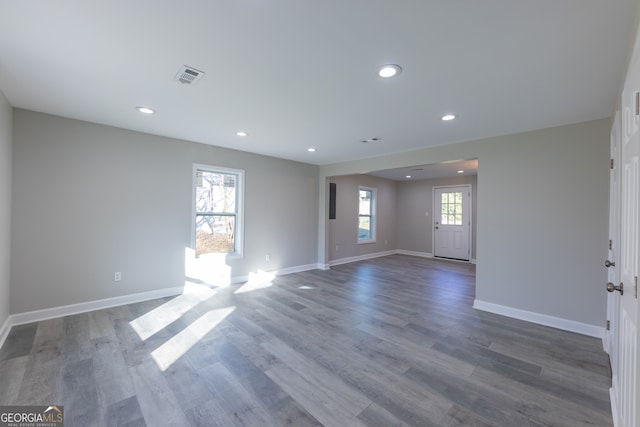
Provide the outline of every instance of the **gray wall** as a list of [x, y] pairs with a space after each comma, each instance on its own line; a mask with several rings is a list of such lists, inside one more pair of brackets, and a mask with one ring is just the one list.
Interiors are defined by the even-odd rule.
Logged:
[[12, 187], [12, 109], [1, 90], [0, 93], [0, 327], [4, 324], [10, 312], [10, 289], [11, 221]]
[[[472, 237], [471, 258], [475, 259], [476, 255], [477, 203], [477, 175], [472, 175], [436, 179], [413, 181], [402, 181], [398, 183], [397, 192], [397, 248], [401, 250], [433, 254], [433, 187], [440, 186], [471, 184], [472, 192]], [[428, 211], [430, 216], [425, 216]]]
[[[322, 166], [320, 170], [321, 194], [325, 194], [323, 186], [326, 177], [471, 158], [479, 158], [477, 225], [477, 269], [476, 292], [478, 300], [598, 326], [605, 324], [606, 300], [603, 285], [606, 281], [606, 271], [601, 265], [606, 254], [608, 201], [609, 118], [585, 123], [432, 148], [382, 157]], [[318, 235], [319, 263], [323, 264], [328, 256], [326, 221], [320, 221]], [[319, 212], [326, 212], [326, 197], [319, 197]]]
[[603, 327], [606, 314], [606, 270], [602, 264], [607, 252], [608, 218], [609, 139], [610, 123], [609, 119], [599, 121], [499, 138], [484, 142], [479, 177], [482, 187], [482, 196], [478, 202], [478, 259], [482, 258], [477, 267], [478, 280], [477, 298], [484, 301], [574, 320]]
[[[272, 270], [315, 264], [317, 259], [316, 246], [318, 167], [305, 164], [145, 134], [23, 110], [14, 109], [13, 228], [11, 271], [11, 313], [17, 313], [184, 285], [185, 279], [185, 249], [191, 243], [192, 163], [200, 163], [245, 170], [245, 257], [226, 262], [233, 277], [245, 276], [259, 269]], [[122, 271], [122, 282], [113, 282], [114, 271]], [[271, 254], [270, 262], [265, 261], [265, 253]]]
[[[336, 220], [329, 220], [329, 261], [377, 253], [396, 249], [396, 181], [365, 175], [352, 175], [347, 176], [331, 177], [329, 181], [335, 183], [337, 188], [336, 201]], [[376, 243], [357, 244], [358, 222], [358, 186], [365, 186], [377, 189]], [[336, 252], [336, 245], [340, 247]]]
[[[601, 326], [605, 316], [605, 269], [600, 266], [606, 253], [608, 190], [608, 119], [346, 163], [318, 167], [209, 146], [170, 139], [21, 110], [13, 110], [13, 181], [11, 269], [11, 313], [21, 312], [182, 285], [184, 281], [184, 249], [190, 244], [191, 164], [197, 162], [246, 170], [246, 200], [245, 258], [228, 263], [235, 277], [260, 269], [269, 270], [327, 262], [333, 242], [325, 197], [317, 198], [318, 189], [326, 196], [326, 177], [359, 174], [377, 170], [471, 158], [479, 158], [477, 222], [477, 299], [488, 302]], [[3, 102], [1, 159], [10, 169], [11, 112]], [[395, 230], [383, 231], [376, 244], [389, 240], [386, 246], [367, 249], [368, 254], [396, 248]], [[353, 245], [353, 252], [340, 254], [340, 258], [365, 254], [357, 251], [366, 245]], [[113, 283], [113, 271], [123, 272], [123, 282]], [[9, 200], [4, 179], [3, 200]], [[265, 262], [264, 253], [271, 253], [271, 262]], [[357, 185], [376, 186], [362, 180]]]

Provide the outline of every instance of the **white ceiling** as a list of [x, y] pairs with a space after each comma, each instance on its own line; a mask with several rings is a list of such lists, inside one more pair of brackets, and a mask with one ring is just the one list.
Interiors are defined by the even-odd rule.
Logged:
[[[19, 0], [0, 3], [0, 88], [13, 106], [140, 131], [316, 164], [332, 163], [608, 117], [612, 113], [631, 41], [637, 0], [320, 0], [183, 0], [179, 2], [151, 0]], [[183, 85], [172, 79], [183, 64], [207, 72], [195, 86]], [[375, 74], [378, 65], [396, 62], [405, 70], [398, 77], [384, 81]], [[144, 104], [158, 110], [155, 116], [142, 116], [133, 107]], [[442, 122], [439, 117], [451, 111], [460, 117], [452, 122]], [[365, 144], [360, 140], [380, 136], [381, 141]], [[234, 133], [245, 129], [250, 135], [241, 139]]]
[[433, 179], [463, 175], [477, 175], [478, 171], [478, 159], [470, 159], [468, 160], [463, 160], [424, 165], [412, 166], [378, 171], [367, 173], [370, 175], [397, 181], [415, 181], [427, 179]]

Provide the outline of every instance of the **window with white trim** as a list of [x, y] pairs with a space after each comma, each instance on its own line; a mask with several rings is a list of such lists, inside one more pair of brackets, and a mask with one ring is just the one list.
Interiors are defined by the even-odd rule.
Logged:
[[244, 171], [203, 165], [194, 165], [193, 186], [193, 245], [197, 257], [206, 254], [225, 254], [242, 255], [243, 217], [242, 207], [244, 184]]
[[376, 197], [377, 193], [377, 189], [359, 186], [359, 191], [358, 239], [358, 243], [370, 243], [375, 242], [376, 218]]

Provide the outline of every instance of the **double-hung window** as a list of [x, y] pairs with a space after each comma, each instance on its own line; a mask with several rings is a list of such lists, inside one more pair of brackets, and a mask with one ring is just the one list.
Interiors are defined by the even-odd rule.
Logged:
[[201, 165], [194, 165], [194, 198], [193, 235], [195, 252], [197, 256], [207, 254], [229, 254], [242, 255], [242, 241], [243, 219], [242, 210], [244, 175], [244, 171]]
[[361, 186], [359, 189], [359, 204], [358, 227], [358, 243], [370, 243], [375, 242], [376, 206], [376, 189]]

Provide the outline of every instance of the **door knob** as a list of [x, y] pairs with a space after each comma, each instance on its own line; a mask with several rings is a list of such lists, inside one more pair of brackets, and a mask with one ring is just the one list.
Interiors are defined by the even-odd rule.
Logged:
[[609, 268], [610, 267], [615, 266], [615, 262], [612, 262], [608, 260], [606, 260], [604, 264], [605, 266], [605, 267]]
[[439, 227], [437, 226], [435, 226], [436, 231]]
[[619, 283], [621, 284], [619, 286], [615, 286], [613, 283], [609, 282], [606, 285], [606, 290], [609, 292], [619, 291], [622, 296], [623, 294], [623, 283]]

